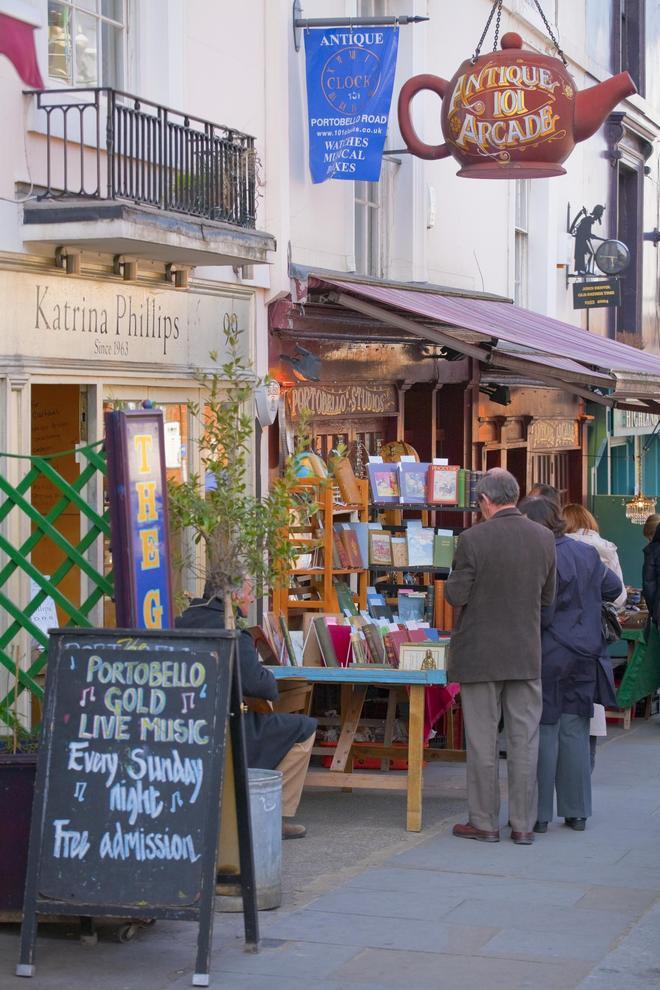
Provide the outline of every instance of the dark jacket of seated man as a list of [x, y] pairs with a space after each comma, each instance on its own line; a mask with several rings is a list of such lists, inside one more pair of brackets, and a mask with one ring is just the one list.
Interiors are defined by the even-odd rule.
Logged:
[[[264, 714], [250, 711], [244, 714], [244, 721], [248, 766], [263, 769], [275, 769], [294, 744], [303, 742], [315, 733], [317, 725], [316, 720], [304, 715], [284, 713]], [[239, 660], [243, 696], [275, 701], [278, 697], [277, 683], [271, 672], [261, 664], [250, 633], [242, 632], [239, 641]], [[192, 601], [175, 623], [177, 629], [225, 629], [224, 603], [217, 598], [204, 599], [200, 598]]]

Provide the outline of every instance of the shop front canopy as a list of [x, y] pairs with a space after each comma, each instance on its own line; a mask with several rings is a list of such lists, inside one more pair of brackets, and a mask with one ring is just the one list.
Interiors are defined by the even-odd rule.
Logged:
[[375, 321], [398, 329], [480, 362], [482, 378], [497, 379], [497, 370], [528, 376], [542, 384], [564, 389], [600, 405], [660, 413], [660, 357], [506, 302], [455, 296], [409, 288], [309, 275], [308, 292], [322, 292], [326, 301], [369, 317]]

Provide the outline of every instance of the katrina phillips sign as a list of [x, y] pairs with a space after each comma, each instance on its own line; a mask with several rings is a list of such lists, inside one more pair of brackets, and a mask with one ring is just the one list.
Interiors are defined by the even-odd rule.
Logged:
[[381, 28], [318, 30], [306, 30], [305, 39], [309, 131], [310, 170], [313, 182], [318, 183], [330, 178], [363, 181], [379, 181], [395, 72], [398, 41], [398, 27]]

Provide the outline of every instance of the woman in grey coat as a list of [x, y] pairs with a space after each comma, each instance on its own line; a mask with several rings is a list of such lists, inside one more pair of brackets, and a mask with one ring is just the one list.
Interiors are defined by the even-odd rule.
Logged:
[[583, 831], [591, 811], [591, 788], [589, 726], [597, 691], [601, 661], [607, 654], [600, 621], [602, 600], [613, 601], [622, 593], [622, 581], [603, 564], [595, 548], [564, 536], [565, 525], [557, 505], [542, 497], [525, 499], [519, 506], [521, 512], [534, 521], [549, 528], [555, 534], [557, 578], [555, 602], [542, 611], [542, 670], [543, 708], [541, 720], [538, 769], [539, 803], [535, 832], [545, 832], [553, 816], [554, 792], [557, 796], [557, 814], [564, 817], [567, 825], [577, 831]]

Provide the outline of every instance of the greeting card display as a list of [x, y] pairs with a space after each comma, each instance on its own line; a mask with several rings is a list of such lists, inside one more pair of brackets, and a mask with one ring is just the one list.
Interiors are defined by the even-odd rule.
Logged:
[[395, 567], [406, 567], [408, 564], [408, 548], [407, 539], [404, 537], [396, 537], [392, 536], [391, 540], [392, 554], [392, 562]]
[[401, 501], [406, 504], [410, 503], [425, 504], [427, 497], [427, 476], [429, 463], [402, 462], [399, 464]]
[[377, 503], [389, 504], [399, 502], [400, 492], [398, 474], [398, 463], [369, 463], [368, 467], [370, 487], [373, 501]]
[[438, 504], [455, 505], [459, 504], [459, 474], [460, 468], [456, 466], [437, 465], [433, 464], [429, 466], [427, 486], [427, 500], [429, 504]]
[[420, 527], [408, 527], [407, 537], [408, 547], [408, 556], [409, 566], [417, 567], [426, 565], [433, 566], [434, 530]]
[[369, 531], [369, 556], [371, 564], [379, 566], [388, 566], [392, 565], [392, 555], [391, 538], [388, 532], [376, 530]]

